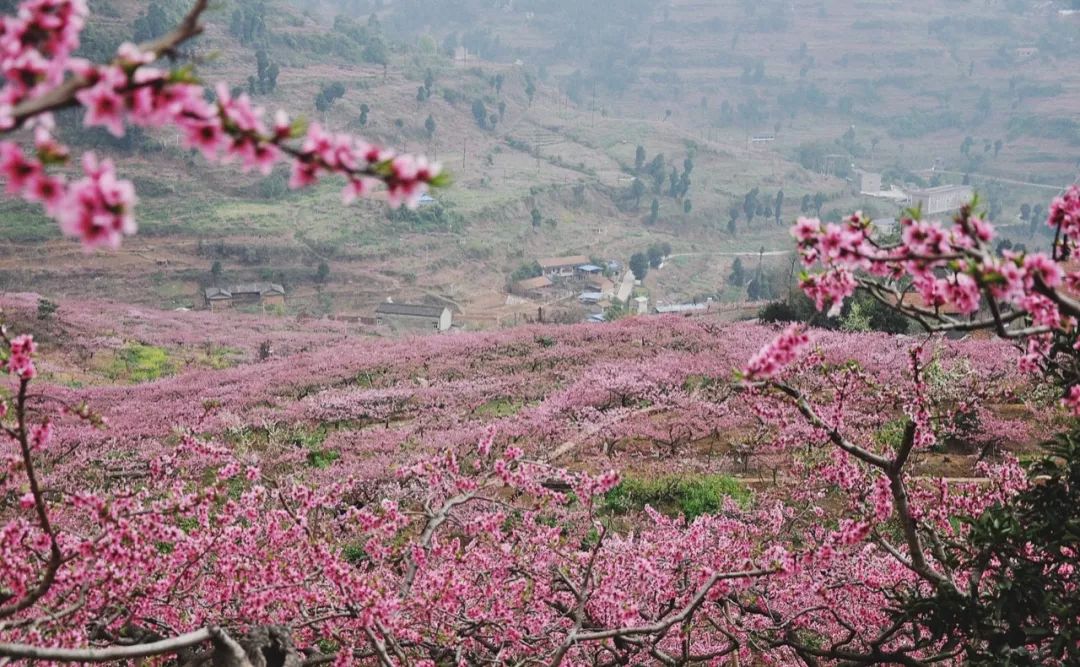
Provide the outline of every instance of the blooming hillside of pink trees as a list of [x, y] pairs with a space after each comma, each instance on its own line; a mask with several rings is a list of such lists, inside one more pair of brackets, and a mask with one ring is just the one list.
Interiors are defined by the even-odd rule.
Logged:
[[[1080, 241], [1080, 188], [1055, 199], [1047, 222], [1058, 234], [1050, 253], [992, 253], [993, 228], [967, 206], [951, 221], [902, 220], [900, 240], [885, 245], [858, 213], [838, 225], [803, 218], [792, 231], [808, 273], [801, 283], [820, 308], [836, 308], [859, 287], [924, 324], [925, 334], [906, 337], [715, 324], [706, 318], [633, 319], [602, 326], [543, 327], [396, 342], [348, 339], [328, 328], [297, 332], [272, 321], [126, 310], [114, 305], [42, 304], [27, 294], [5, 300], [12, 329], [0, 331], [0, 359], [8, 384], [0, 404], [0, 663], [91, 663], [293, 667], [300, 665], [418, 665], [1076, 664], [1080, 659], [1077, 514], [1080, 498], [1080, 446], [1072, 430], [1080, 401], [1077, 355], [1080, 274], [1065, 268]], [[391, 204], [408, 203], [440, 180], [437, 166], [277, 118], [268, 126], [247, 98], [205, 94], [189, 69], [152, 66], [200, 31], [201, 0], [174, 32], [151, 44], [122, 46], [113, 63], [93, 64], [72, 58], [88, 9], [80, 0], [27, 0], [0, 22], [0, 127], [16, 138], [0, 143], [0, 171], [11, 195], [35, 201], [87, 247], [114, 246], [134, 230], [134, 191], [107, 160], [86, 153], [75, 181], [68, 151], [53, 135], [52, 110], [82, 105], [87, 123], [121, 134], [127, 124], [175, 126], [210, 159], [238, 158], [246, 170], [290, 159], [296, 188], [333, 173], [345, 177], [347, 201], [381, 184]], [[185, 358], [193, 362], [147, 378], [101, 374], [93, 358], [133, 344], [152, 348], [149, 359]], [[235, 347], [220, 363], [202, 363], [185, 351], [199, 340]], [[992, 329], [997, 339], [951, 342], [939, 334]]]
[[[223, 370], [194, 369], [148, 384], [73, 389], [48, 383], [60, 366], [22, 354], [21, 378], [42, 371], [24, 400], [50, 420], [29, 428], [38, 484], [54, 493], [47, 504], [63, 562], [47, 594], [5, 626], [5, 639], [30, 645], [86, 646], [125, 640], [139, 646], [204, 628], [288, 628], [287, 640], [314, 661], [370, 662], [384, 650], [392, 664], [444, 660], [447, 651], [468, 663], [511, 656], [564, 654], [566, 663], [584, 664], [620, 655], [688, 656], [791, 657], [784, 638], [793, 623], [838, 642], [853, 628], [861, 647], [889, 628], [888, 591], [916, 580], [878, 541], [894, 510], [885, 478], [825, 440], [789, 401], [736, 387], [734, 370], [770, 367], [751, 359], [777, 332], [755, 325], [716, 326], [707, 320], [677, 317], [627, 320], [609, 326], [533, 327], [494, 333], [400, 341], [326, 339], [260, 362], [256, 356]], [[830, 420], [842, 420], [846, 435], [883, 457], [903, 442], [906, 415], [919, 414], [927, 426], [908, 466], [912, 512], [945, 532], [952, 514], [975, 511], [1016, 490], [1024, 478], [1008, 454], [1040, 439], [1054, 417], [1053, 399], [1015, 370], [1018, 356], [1006, 342], [951, 342], [870, 334], [817, 333], [785, 375]], [[742, 475], [755, 490], [687, 520], [677, 507], [615, 506], [621, 483], [678, 476]], [[49, 535], [29, 518], [9, 524], [4, 564], [8, 589], [28, 596], [48, 570]], [[52, 325], [60, 349], [96, 339], [85, 314], [62, 304]], [[960, 480], [937, 478], [942, 452], [988, 454]], [[34, 508], [13, 450], [7, 489], [28, 510]], [[163, 314], [169, 327], [200, 314]], [[699, 610], [714, 622], [686, 623]]]

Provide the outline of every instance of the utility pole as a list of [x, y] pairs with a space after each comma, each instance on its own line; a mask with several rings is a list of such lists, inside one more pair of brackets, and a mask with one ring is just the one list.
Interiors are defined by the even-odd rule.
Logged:
[[466, 165], [467, 143], [467, 139], [463, 139], [463, 144], [462, 167], [462, 172], [464, 173]]

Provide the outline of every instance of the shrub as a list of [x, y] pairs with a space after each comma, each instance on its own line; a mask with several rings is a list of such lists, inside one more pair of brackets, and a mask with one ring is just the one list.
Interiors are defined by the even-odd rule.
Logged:
[[639, 511], [648, 505], [669, 515], [684, 515], [689, 522], [698, 516], [719, 513], [728, 497], [741, 503], [749, 499], [750, 492], [734, 478], [722, 475], [704, 475], [692, 477], [677, 477], [673, 476], [650, 479], [627, 477], [604, 496], [604, 510], [614, 514], [620, 514]]

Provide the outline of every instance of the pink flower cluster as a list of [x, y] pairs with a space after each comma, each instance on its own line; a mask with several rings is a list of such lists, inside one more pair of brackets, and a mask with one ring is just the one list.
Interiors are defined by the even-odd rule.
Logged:
[[7, 371], [21, 380], [28, 381], [36, 377], [37, 373], [33, 360], [37, 347], [32, 336], [23, 334], [10, 341], [5, 367]]
[[806, 332], [798, 325], [792, 325], [786, 329], [768, 345], [757, 353], [747, 364], [742, 373], [744, 378], [749, 381], [761, 381], [771, 379], [777, 375], [798, 358], [809, 345], [810, 339]]
[[1055, 349], [1051, 344], [1052, 335], [1068, 335], [1080, 322], [1080, 304], [1074, 298], [1080, 290], [1080, 271], [1071, 269], [1064, 263], [1080, 251], [1080, 186], [1075, 185], [1051, 203], [1047, 224], [1061, 231], [1052, 253], [1003, 251], [999, 257], [989, 244], [994, 238], [994, 227], [974, 213], [970, 206], [964, 207], [951, 224], [903, 218], [899, 243], [886, 244], [876, 237], [873, 225], [858, 212], [839, 225], [802, 217], [791, 229], [804, 265], [820, 264], [825, 271], [804, 277], [802, 287], [821, 310], [829, 306], [833, 315], [860, 285], [879, 298], [891, 301], [907, 314], [949, 328], [990, 329], [1010, 338], [1028, 338], [1028, 354], [1022, 358], [1023, 369], [1037, 370]]
[[28, 155], [14, 142], [0, 142], [0, 176], [6, 180], [8, 193], [42, 204], [48, 214], [58, 220], [64, 233], [81, 239], [86, 248], [117, 247], [124, 236], [134, 233], [134, 190], [129, 181], [117, 179], [112, 163], [89, 154], [83, 160], [86, 177], [70, 185], [60, 176], [48, 174], [48, 167], [68, 162], [68, 149], [51, 137], [52, 117], [47, 112], [16, 114], [16, 106], [51, 92], [67, 77], [80, 83], [72, 101], [85, 108], [84, 125], [103, 127], [116, 137], [124, 135], [126, 123], [147, 127], [176, 126], [189, 147], [198, 148], [208, 159], [225, 162], [238, 159], [244, 171], [256, 170], [268, 175], [276, 163], [288, 158], [292, 163], [292, 188], [314, 185], [322, 174], [340, 174], [348, 180], [342, 195], [345, 204], [373, 192], [377, 183], [385, 183], [389, 205], [414, 207], [427, 188], [443, 182], [440, 165], [410, 155], [398, 155], [348, 135], [329, 136], [316, 123], [310, 126], [299, 147], [288, 144], [303, 131], [280, 110], [268, 127], [263, 112], [245, 93], [234, 98], [225, 84], [218, 84], [214, 101], [207, 101], [204, 89], [185, 71], [168, 72], [151, 66], [159, 54], [142, 51], [130, 42], [120, 46], [113, 63], [101, 65], [70, 57], [77, 47], [88, 10], [82, 0], [27, 0], [21, 4], [18, 16], [0, 18], [0, 70], [9, 82], [0, 93], [0, 132], [25, 122], [36, 125], [35, 155]]
[[79, 37], [88, 15], [88, 9], [84, 0], [26, 0], [20, 4], [17, 16], [0, 16], [0, 72], [7, 83], [0, 92], [0, 130], [8, 130], [14, 126], [13, 107], [60, 84], [67, 73], [70, 56], [79, 46]]

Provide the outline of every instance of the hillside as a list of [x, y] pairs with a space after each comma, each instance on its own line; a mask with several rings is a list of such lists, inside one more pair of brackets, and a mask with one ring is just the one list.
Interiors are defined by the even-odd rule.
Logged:
[[[73, 465], [104, 455], [108, 460], [144, 460], [160, 447], [172, 448], [172, 434], [188, 428], [230, 443], [235, 449], [291, 466], [306, 460], [296, 474], [330, 476], [346, 471], [380, 480], [421, 454], [469, 446], [493, 432], [538, 455], [570, 448], [575, 464], [591, 469], [616, 464], [625, 474], [649, 479], [675, 474], [732, 476], [752, 484], [784, 472], [786, 459], [769, 445], [777, 432], [763, 423], [756, 404], [730, 391], [728, 378], [777, 332], [768, 326], [720, 323], [715, 317], [629, 318], [609, 325], [529, 326], [504, 331], [386, 341], [336, 327], [283, 323], [282, 318], [234, 314], [170, 313], [100, 303], [64, 302], [44, 322], [37, 318], [37, 295], [17, 295], [0, 301], [13, 328], [33, 326], [42, 347], [42, 392], [70, 405], [89, 404], [109, 424], [103, 431], [66, 424], [62, 438], [79, 442], [83, 455]], [[1032, 417], [1044, 413], [1044, 396], [1015, 372], [1016, 352], [1005, 341], [936, 342], [932, 352], [933, 405], [947, 413], [977, 397], [984, 403], [970, 412], [962, 409], [941, 426], [942, 447], [919, 453], [914, 471], [965, 478], [976, 474], [976, 462], [985, 456], [1029, 452], [1056, 421]], [[851, 429], [878, 438], [902, 415], [877, 408], [881, 392], [910, 383], [906, 359], [916, 340], [882, 334], [848, 334], [819, 331], [813, 337], [824, 365], [809, 362], [795, 377], [827, 394], [831, 381], [819, 369], [852, 355], [875, 382], [852, 408]]]
[[[570, 253], [623, 261], [655, 242], [669, 242], [677, 256], [645, 282], [652, 299], [743, 298], [740, 289], [725, 286], [734, 252], [754, 265], [758, 249], [787, 250], [790, 241], [769, 207], [779, 189], [785, 194], [781, 223], [797, 216], [803, 199], [820, 193], [823, 215], [835, 216], [856, 207], [889, 217], [896, 207], [854, 196], [846, 177], [850, 164], [881, 171], [897, 185], [957, 181], [967, 173], [999, 221], [1014, 221], [1021, 203], [1043, 203], [1075, 175], [1075, 122], [1068, 113], [1080, 95], [1073, 17], [1059, 21], [1055, 6], [1009, 2], [972, 4], [839, 2], [622, 4], [550, 2], [390, 2], [245, 2], [228, 2], [210, 16], [210, 30], [190, 49], [202, 77], [240, 85], [257, 76], [260, 50], [279, 71], [272, 91], [255, 82], [259, 104], [292, 109], [337, 130], [355, 130], [393, 147], [438, 156], [456, 176], [454, 186], [436, 194], [439, 204], [416, 214], [388, 215], [378, 201], [342, 210], [334, 183], [300, 194], [288, 192], [283, 175], [238, 178], [229, 167], [210, 167], [181, 148], [177, 137], [137, 133], [118, 143], [95, 131], [80, 140], [119, 154], [122, 170], [139, 188], [141, 234], [116, 255], [82, 255], [29, 207], [9, 202], [0, 205], [0, 287], [14, 291], [32, 289], [52, 297], [101, 298], [159, 308], [200, 306], [199, 289], [214, 282], [268, 279], [287, 285], [290, 313], [364, 314], [387, 298], [449, 304], [470, 328], [493, 327], [535, 313], [535, 304], [506, 305], [506, 276], [538, 257]], [[138, 30], [152, 30], [156, 10], [169, 21], [185, 3], [100, 1], [84, 49], [100, 54]], [[661, 187], [633, 196], [636, 147], [644, 147], [647, 164], [662, 153]], [[756, 215], [737, 214], [736, 235], [728, 231], [729, 212], [755, 187], [760, 191]], [[670, 197], [668, 171], [686, 172], [685, 158], [693, 160], [688, 190]], [[338, 83], [344, 94], [320, 109], [314, 100]], [[771, 133], [776, 141], [750, 146], [747, 137]], [[314, 279], [322, 261], [330, 268], [327, 285]], [[1015, 48], [1036, 46], [1037, 54], [1018, 60]], [[482, 129], [474, 112], [478, 100], [486, 111]], [[659, 202], [657, 220], [649, 225], [652, 198]], [[530, 220], [534, 209], [543, 221], [535, 230]], [[943, 174], [924, 171], [936, 162]]]

